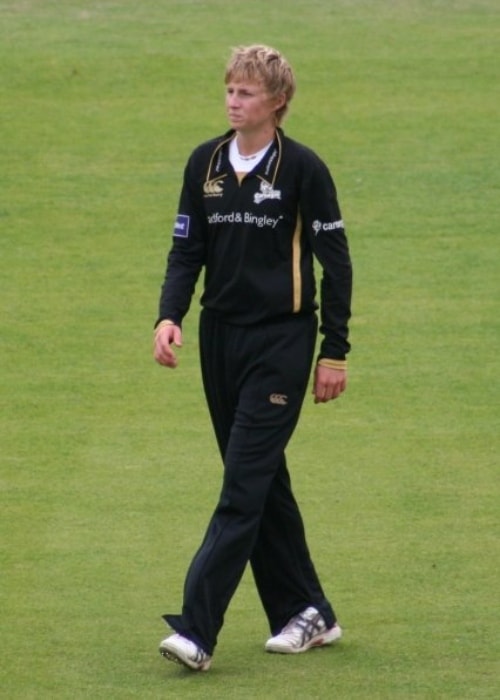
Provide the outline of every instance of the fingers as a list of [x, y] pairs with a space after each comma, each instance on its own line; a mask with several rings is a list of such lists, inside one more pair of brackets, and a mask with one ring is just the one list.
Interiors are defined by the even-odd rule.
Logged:
[[313, 391], [315, 403], [324, 403], [337, 398], [345, 391], [347, 382], [347, 374], [345, 370], [339, 370], [318, 366], [315, 371]]
[[160, 365], [171, 368], [175, 368], [178, 363], [177, 357], [172, 348], [172, 344], [179, 347], [182, 345], [182, 334], [181, 330], [178, 326], [170, 325], [159, 327], [155, 334], [154, 345], [154, 358]]

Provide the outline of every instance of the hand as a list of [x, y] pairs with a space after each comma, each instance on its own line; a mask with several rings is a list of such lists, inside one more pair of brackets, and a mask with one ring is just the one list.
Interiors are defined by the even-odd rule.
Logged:
[[313, 393], [315, 403], [325, 403], [336, 398], [345, 390], [347, 383], [347, 370], [334, 369], [319, 365], [317, 365], [314, 374], [314, 380]]
[[154, 345], [154, 359], [161, 365], [166, 367], [175, 368], [178, 363], [177, 357], [173, 351], [171, 345], [173, 344], [178, 347], [182, 347], [182, 332], [180, 326], [173, 325], [165, 325], [158, 328], [155, 334]]

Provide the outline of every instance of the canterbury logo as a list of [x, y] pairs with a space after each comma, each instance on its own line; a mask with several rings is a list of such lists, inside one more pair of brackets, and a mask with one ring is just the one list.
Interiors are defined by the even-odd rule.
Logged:
[[270, 403], [278, 405], [286, 405], [288, 402], [288, 396], [284, 394], [283, 394], [274, 393], [269, 396], [269, 399]]
[[212, 197], [219, 197], [223, 195], [223, 179], [214, 179], [216, 180], [206, 181], [203, 186], [203, 189], [205, 196]]

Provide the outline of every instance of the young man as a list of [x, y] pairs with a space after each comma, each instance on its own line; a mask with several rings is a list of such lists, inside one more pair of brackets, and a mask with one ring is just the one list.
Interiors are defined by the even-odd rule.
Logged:
[[284, 450], [296, 427], [312, 367], [318, 329], [314, 256], [324, 270], [320, 285], [321, 345], [314, 373], [313, 393], [316, 404], [336, 399], [346, 388], [346, 361], [351, 292], [351, 263], [334, 184], [326, 166], [312, 151], [285, 136], [279, 126], [295, 91], [295, 80], [289, 64], [277, 50], [259, 45], [235, 49], [226, 70], [226, 106], [230, 131], [196, 148], [187, 163], [155, 331], [155, 360], [162, 365], [173, 368], [178, 364], [173, 347], [182, 345], [181, 326], [202, 267], [205, 273], [199, 332], [201, 367], [206, 399], [224, 466], [222, 490], [202, 543], [186, 574], [182, 612], [163, 616], [175, 633], [161, 641], [160, 652], [168, 659], [178, 661], [195, 670], [208, 670], [227, 607], [249, 561], [272, 634], [264, 647], [268, 652], [295, 653], [336, 641], [342, 635], [333, 610], [324, 593], [309, 554], [302, 519], [291, 489]]

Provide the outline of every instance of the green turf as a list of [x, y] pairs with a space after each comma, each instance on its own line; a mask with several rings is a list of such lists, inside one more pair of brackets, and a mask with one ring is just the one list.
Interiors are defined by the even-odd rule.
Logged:
[[[5, 0], [0, 1], [1, 447], [1, 698], [188, 698], [491, 699], [499, 697], [498, 532], [499, 373], [498, 194], [498, 67], [499, 9], [496, 0], [251, 1]], [[348, 229], [356, 272], [349, 392], [335, 405], [316, 406], [308, 399], [288, 456], [316, 564], [346, 632], [340, 646], [294, 658], [265, 655], [261, 647], [268, 633], [250, 575], [246, 575], [230, 607], [210, 674], [190, 674], [163, 662], [155, 648], [166, 631], [159, 615], [179, 607], [184, 573], [218, 495], [220, 466], [201, 394], [197, 356], [197, 300], [185, 325], [185, 346], [175, 373], [157, 367], [151, 359], [151, 333], [184, 163], [192, 146], [224, 129], [222, 73], [231, 46], [258, 41], [281, 47], [296, 69], [299, 88], [284, 129], [317, 150], [333, 168]]]

